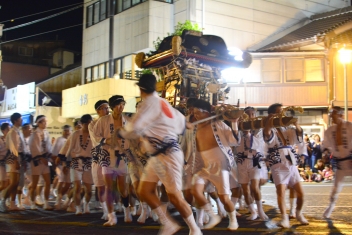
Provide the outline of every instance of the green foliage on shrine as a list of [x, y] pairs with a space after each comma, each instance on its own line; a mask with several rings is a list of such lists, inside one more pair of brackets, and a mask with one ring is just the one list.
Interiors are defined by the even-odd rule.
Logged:
[[178, 22], [178, 23], [175, 27], [175, 32], [172, 34], [168, 34], [168, 36], [181, 36], [183, 31], [186, 30], [191, 30], [201, 32], [202, 30], [198, 25], [197, 23], [192, 24], [192, 22], [188, 20], [186, 20], [185, 23], [182, 23]]
[[[175, 27], [174, 33], [168, 33], [168, 36], [181, 36], [183, 31], [186, 30], [191, 30], [201, 32], [202, 30], [197, 23], [194, 23], [194, 25], [191, 21], [187, 20], [184, 23], [178, 22], [176, 26]], [[153, 43], [155, 50], [158, 50], [159, 46], [163, 39], [162, 40], [159, 36]]]
[[142, 72], [142, 74], [152, 74], [152, 70], [150, 69], [143, 69]]

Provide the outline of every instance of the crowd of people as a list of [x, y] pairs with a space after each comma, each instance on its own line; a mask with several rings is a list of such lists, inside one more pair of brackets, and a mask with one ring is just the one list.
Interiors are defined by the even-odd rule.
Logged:
[[[115, 95], [106, 100], [97, 101], [94, 107], [99, 118], [94, 119], [88, 114], [83, 115], [72, 131], [70, 126], [65, 125], [61, 136], [51, 146], [51, 139], [46, 129], [47, 121], [45, 115], [38, 115], [35, 120], [35, 127], [28, 123], [23, 124], [21, 114], [15, 112], [11, 117], [12, 128], [7, 122], [0, 125], [3, 135], [0, 139], [0, 186], [1, 196], [0, 211], [30, 209], [36, 211], [42, 188], [44, 191], [43, 210], [66, 210], [77, 215], [89, 213], [93, 184], [96, 199], [103, 211], [101, 219], [105, 220], [104, 226], [114, 226], [118, 223], [114, 207], [122, 207], [125, 223], [132, 222], [132, 215], [139, 215], [137, 222], [142, 224], [150, 217], [162, 225], [159, 234], [173, 234], [181, 228], [167, 212], [167, 205], [172, 204], [189, 227], [191, 235], [202, 234], [201, 229], [210, 229], [216, 226], [223, 218], [228, 217], [229, 223], [228, 230], [236, 230], [239, 226], [236, 217], [242, 216], [235, 210], [242, 194], [250, 213], [246, 220], [269, 220], [263, 209], [260, 186], [267, 182], [269, 170], [276, 188], [277, 200], [281, 215], [279, 227], [290, 228], [289, 218], [296, 218], [299, 223], [305, 225], [309, 224], [302, 212], [304, 197], [301, 180], [310, 181], [331, 180], [335, 177], [329, 205], [323, 216], [329, 218], [333, 210], [338, 194], [341, 190], [343, 177], [352, 174], [352, 140], [348, 137], [352, 135], [352, 124], [343, 120], [343, 109], [334, 106], [329, 113], [334, 125], [328, 128], [322, 143], [319, 136], [315, 136], [313, 145], [303, 135], [303, 131], [297, 121], [289, 126], [274, 126], [273, 121], [282, 111], [282, 104], [276, 103], [268, 107], [268, 116], [264, 128], [252, 130], [239, 131], [240, 118], [227, 118], [226, 122], [213, 117], [211, 104], [203, 100], [192, 98], [187, 99], [187, 112], [186, 116], [174, 108], [165, 100], [158, 96], [155, 90], [156, 78], [150, 74], [143, 74], [138, 83], [142, 101], [136, 106], [137, 112], [130, 118], [123, 113], [126, 102], [122, 95]], [[336, 166], [336, 173], [332, 172], [331, 167], [323, 162], [321, 154], [324, 149], [329, 151]], [[57, 193], [54, 208], [49, 202], [51, 186], [51, 168], [57, 172], [52, 186]], [[290, 214], [286, 213], [285, 190], [290, 188]], [[247, 106], [244, 111], [251, 118], [255, 118], [257, 109]], [[214, 213], [209, 197], [215, 201], [218, 208], [218, 214]], [[140, 202], [136, 211], [136, 201]], [[27, 196], [21, 194], [28, 190]], [[196, 212], [194, 217], [192, 206]]]

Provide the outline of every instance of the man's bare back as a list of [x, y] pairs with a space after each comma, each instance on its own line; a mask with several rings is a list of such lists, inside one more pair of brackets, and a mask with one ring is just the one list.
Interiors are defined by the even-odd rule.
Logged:
[[200, 152], [212, 149], [218, 147], [218, 144], [215, 139], [211, 125], [210, 121], [209, 123], [201, 124], [198, 125], [196, 140], [197, 142], [197, 150]]

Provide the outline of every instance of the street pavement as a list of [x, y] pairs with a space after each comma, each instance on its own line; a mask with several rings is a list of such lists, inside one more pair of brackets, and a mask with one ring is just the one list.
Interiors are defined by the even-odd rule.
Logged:
[[[352, 234], [352, 204], [351, 200], [352, 192], [352, 182], [347, 182], [344, 187], [337, 202], [335, 210], [332, 215], [332, 220], [324, 220], [322, 217], [323, 212], [328, 203], [332, 183], [303, 183], [303, 187], [305, 194], [305, 199], [304, 212], [310, 224], [306, 226], [302, 226], [294, 219], [290, 221], [292, 227], [288, 229], [277, 228], [276, 223], [280, 218], [277, 207], [275, 189], [274, 184], [268, 183], [262, 187], [262, 192], [264, 203], [264, 209], [271, 220], [266, 222], [258, 220], [254, 221], [247, 221], [246, 218], [249, 213], [245, 210], [239, 210], [242, 216], [238, 217], [239, 229], [234, 232], [227, 231], [228, 219], [223, 219], [221, 223], [215, 228], [211, 230], [203, 231], [203, 235], [250, 234]], [[156, 235], [160, 227], [158, 223], [154, 222], [149, 218], [144, 226], [137, 223], [137, 215], [133, 219], [133, 223], [123, 223], [123, 213], [117, 213], [118, 221], [117, 225], [113, 227], [102, 227], [103, 222], [100, 218], [103, 213], [99, 210], [91, 210], [91, 214], [78, 216], [62, 211], [45, 211], [40, 209], [35, 211], [28, 210], [17, 212], [0, 213], [0, 234], [62, 234], [66, 235], [75, 234], [99, 234], [108, 235], [112, 234], [125, 235]], [[172, 214], [183, 227], [176, 235], [185, 235], [190, 233], [179, 214], [171, 211]], [[287, 207], [289, 202], [287, 197]]]

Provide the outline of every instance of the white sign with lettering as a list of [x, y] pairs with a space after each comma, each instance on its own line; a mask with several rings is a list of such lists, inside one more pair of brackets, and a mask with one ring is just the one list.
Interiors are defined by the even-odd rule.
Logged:
[[79, 100], [80, 106], [85, 105], [89, 104], [88, 103], [88, 94], [83, 94], [85, 95], [81, 95]]

